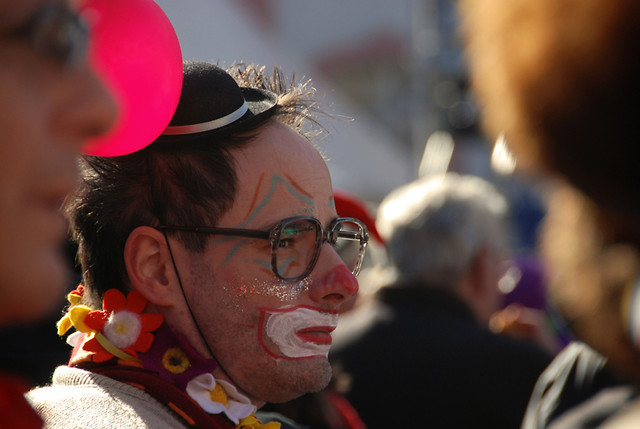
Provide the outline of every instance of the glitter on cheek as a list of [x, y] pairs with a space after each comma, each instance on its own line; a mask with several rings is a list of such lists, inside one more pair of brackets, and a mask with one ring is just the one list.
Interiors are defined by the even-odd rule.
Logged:
[[311, 276], [296, 282], [292, 282], [278, 279], [262, 280], [256, 277], [249, 281], [240, 281], [224, 288], [231, 293], [236, 306], [240, 305], [241, 300], [250, 296], [274, 297], [283, 302], [291, 302], [297, 300], [308, 291], [312, 281]]
[[264, 291], [263, 295], [274, 296], [284, 302], [298, 300], [304, 293], [308, 291], [309, 286], [312, 282], [309, 275], [307, 278], [294, 282], [279, 280], [275, 283], [271, 282], [264, 282], [262, 289]]

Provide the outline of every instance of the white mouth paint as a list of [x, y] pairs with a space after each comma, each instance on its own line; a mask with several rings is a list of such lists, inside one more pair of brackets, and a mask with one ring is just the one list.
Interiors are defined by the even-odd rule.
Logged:
[[338, 314], [323, 312], [304, 307], [285, 307], [277, 310], [267, 311], [270, 316], [265, 327], [265, 333], [279, 348], [282, 354], [290, 358], [298, 358], [316, 356], [328, 356], [331, 343], [331, 333], [337, 325]]

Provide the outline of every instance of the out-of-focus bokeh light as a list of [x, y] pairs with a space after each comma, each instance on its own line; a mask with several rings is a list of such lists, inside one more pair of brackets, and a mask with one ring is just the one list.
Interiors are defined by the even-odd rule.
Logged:
[[496, 140], [491, 157], [491, 165], [494, 171], [500, 174], [507, 175], [512, 174], [515, 170], [517, 164], [516, 159], [510, 150], [504, 135], [500, 135]]

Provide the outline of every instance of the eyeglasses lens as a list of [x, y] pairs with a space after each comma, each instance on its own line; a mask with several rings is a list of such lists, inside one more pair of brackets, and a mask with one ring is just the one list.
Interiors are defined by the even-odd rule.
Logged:
[[358, 275], [364, 252], [364, 247], [363, 242], [364, 232], [361, 226], [357, 223], [349, 221], [344, 221], [336, 224], [333, 236], [335, 237], [335, 243], [331, 243], [345, 264], [354, 274]]
[[285, 223], [282, 227], [276, 247], [275, 252], [276, 269], [281, 277], [287, 279], [297, 278], [305, 274], [309, 266], [313, 263], [318, 245], [319, 225], [307, 219], [299, 219]]
[[[320, 225], [308, 219], [296, 219], [283, 225], [276, 245], [274, 258], [278, 275], [285, 279], [295, 279], [308, 274], [319, 253], [322, 242], [319, 237], [320, 233]], [[357, 223], [349, 221], [344, 221], [336, 224], [329, 234], [329, 242], [339, 254], [348, 268], [356, 275], [359, 271], [364, 251], [364, 232], [361, 226]]]

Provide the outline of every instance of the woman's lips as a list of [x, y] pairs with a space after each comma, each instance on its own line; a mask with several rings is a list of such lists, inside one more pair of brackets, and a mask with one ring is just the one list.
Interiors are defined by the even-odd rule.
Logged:
[[322, 327], [314, 327], [304, 328], [296, 331], [296, 335], [302, 340], [306, 342], [317, 344], [331, 344], [332, 342], [331, 332], [336, 328], [332, 326], [324, 326]]

